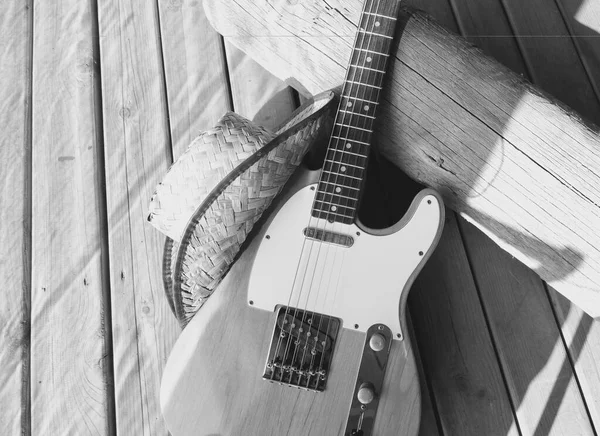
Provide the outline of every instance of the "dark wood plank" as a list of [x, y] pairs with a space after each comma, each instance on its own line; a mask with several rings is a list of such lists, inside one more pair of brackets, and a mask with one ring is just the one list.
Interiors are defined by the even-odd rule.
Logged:
[[591, 317], [578, 307], [556, 291], [550, 288], [549, 293], [559, 321], [565, 342], [568, 348], [569, 356], [573, 364], [579, 385], [586, 402], [588, 412], [597, 432], [600, 428], [600, 374], [598, 370], [598, 362], [600, 362], [600, 321]]
[[445, 229], [438, 247], [414, 284], [409, 297], [410, 311], [425, 372], [431, 381], [434, 399], [444, 433], [448, 435], [519, 435], [514, 423], [514, 416], [484, 316], [454, 215], [450, 213], [447, 217]]
[[159, 0], [160, 20], [169, 116], [174, 159], [176, 160], [187, 148], [195, 137], [202, 131], [211, 128], [226, 111], [232, 110], [222, 37], [210, 26], [204, 12], [201, 2], [194, 0], [186, 0], [175, 2], [171, 0]]
[[471, 264], [513, 404], [515, 405], [519, 427], [523, 435], [551, 435], [562, 436], [594, 434], [581, 394], [543, 283], [533, 271], [499, 248], [477, 228], [463, 221], [461, 226]]
[[99, 21], [102, 76], [103, 118], [104, 125], [112, 318], [114, 357], [117, 433], [125, 435], [143, 435], [166, 434], [166, 429], [160, 413], [159, 392], [161, 374], [170, 350], [179, 330], [164, 295], [160, 269], [164, 237], [147, 223], [149, 200], [157, 184], [166, 171], [171, 159], [166, 93], [164, 87], [163, 65], [159, 37], [158, 9], [156, 3], [137, 0], [117, 2], [99, 1]]
[[538, 86], [547, 91], [595, 123], [600, 125], [600, 102], [594, 96], [594, 90], [587, 77], [585, 70], [559, 10], [554, 1], [540, 0], [531, 0], [524, 2], [517, 0], [503, 0], [509, 19], [517, 37], [518, 42], [533, 82]]
[[592, 0], [556, 0], [556, 4], [560, 10], [570, 34], [573, 36], [573, 42], [578, 51], [579, 56], [587, 72], [589, 78], [595, 90], [596, 96], [600, 98], [600, 45], [597, 40], [600, 36], [600, 2]]
[[0, 369], [0, 427], [5, 434], [30, 434], [29, 380], [30, 346], [29, 334], [31, 290], [30, 286], [31, 222], [31, 76], [32, 12], [31, 1], [23, 2], [4, 2], [0, 4], [0, 75], [4, 84], [0, 88], [0, 121], [3, 131], [0, 141], [0, 229], [0, 277], [2, 301], [0, 305]]
[[103, 220], [106, 212], [103, 207], [100, 156], [102, 144], [100, 138], [98, 82], [93, 15], [91, 3], [72, 0], [58, 3], [36, 2], [34, 6], [33, 40], [32, 165], [33, 180], [32, 235], [31, 370], [31, 434], [108, 434], [111, 430], [112, 395], [110, 388], [110, 364], [104, 315], [108, 288], [105, 273], [104, 233]]

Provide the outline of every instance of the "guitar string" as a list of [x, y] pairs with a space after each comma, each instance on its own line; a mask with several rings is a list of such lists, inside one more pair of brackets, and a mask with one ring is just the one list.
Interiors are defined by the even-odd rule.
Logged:
[[[312, 256], [312, 252], [315, 244], [318, 244], [317, 256], [315, 260], [311, 282], [312, 283], [318, 267], [318, 260], [321, 249], [324, 244], [328, 224], [329, 213], [327, 213], [325, 223], [323, 226], [320, 240], [315, 240], [311, 241], [311, 247], [307, 257], [306, 268], [302, 278], [298, 292], [298, 297], [297, 302], [294, 306], [294, 314], [292, 318], [292, 323], [290, 327], [290, 331], [294, 328], [295, 322], [303, 293], [305, 280], [308, 275], [313, 257]], [[312, 289], [309, 284], [308, 294], [306, 297], [306, 303], [302, 317], [301, 326], [305, 324], [308, 304], [310, 299], [310, 294]], [[285, 350], [283, 356], [283, 361], [287, 360], [289, 350], [293, 335], [289, 335], [286, 344]], [[316, 221], [315, 228], [316, 236], [318, 236], [319, 224], [322, 220], [322, 213], [317, 213], [318, 217], [315, 217]], [[330, 182], [331, 177], [330, 175], [325, 176], [324, 168], [323, 168], [319, 182], [319, 186], [322, 181]], [[317, 189], [313, 203], [312, 210], [316, 210], [316, 206], [318, 194], [318, 189]], [[331, 135], [330, 140], [328, 145], [327, 152], [332, 148], [334, 139]], [[366, 11], [368, 0], [364, 2], [361, 18], [365, 16], [364, 12]], [[357, 31], [353, 46], [353, 51], [360, 34]], [[340, 99], [340, 103], [336, 115], [336, 122], [342, 103], [342, 99]], [[297, 348], [296, 348], [291, 362], [293, 367], [294, 360]], [[313, 219], [312, 212], [309, 221], [309, 228], [311, 228], [310, 224]], [[310, 372], [307, 381], [307, 385], [310, 385]], [[348, 83], [346, 79], [344, 82], [344, 90], [346, 87]], [[321, 313], [320, 320], [320, 324], [322, 321], [323, 315]], [[283, 371], [280, 381], [283, 380]], [[290, 373], [290, 379], [294, 376]], [[324, 163], [324, 167], [326, 167], [327, 163]], [[292, 288], [292, 295], [294, 291], [294, 288]], [[312, 311], [314, 316], [316, 311]], [[312, 370], [311, 366], [308, 371]], [[334, 124], [333, 130], [335, 130], [335, 126]], [[287, 309], [286, 311], [286, 319], [287, 317]], [[336, 140], [339, 144], [339, 139]], [[335, 227], [335, 220], [333, 220], [334, 224]]]
[[[327, 224], [330, 220], [326, 220], [324, 229], [323, 227], [322, 237], [319, 243], [319, 248], [311, 282], [309, 286], [309, 294], [306, 301], [305, 309], [303, 313], [302, 322], [300, 328], [305, 325], [305, 319], [307, 315], [307, 311], [306, 309], [308, 305], [311, 290], [313, 289], [313, 285], [316, 272], [319, 265], [318, 261], [321, 256], [321, 248], [323, 244], [327, 230]], [[358, 81], [352, 79], [352, 82], [357, 82], [357, 88], [360, 92], [360, 88], [359, 86], [362, 82], [362, 77], [365, 71], [367, 71], [366, 75], [370, 77], [371, 73], [370, 70], [366, 70], [363, 68], [361, 68], [360, 77]], [[288, 336], [286, 351], [282, 360], [282, 366], [285, 366], [285, 361], [287, 358], [289, 348], [289, 344], [292, 339], [293, 334]], [[369, 24], [369, 17], [365, 14], [360, 14], [367, 20], [360, 20], [362, 25], [362, 21], [366, 21], [364, 28], [364, 31], [375, 30], [372, 27], [368, 30]], [[323, 270], [319, 284], [316, 300], [315, 300], [317, 305], [320, 293], [320, 292], [325, 274]], [[311, 241], [311, 248], [310, 252], [308, 256], [307, 269], [307, 273], [310, 266], [312, 255], [312, 249], [314, 245], [318, 241]], [[351, 126], [353, 123], [346, 123], [346, 113], [345, 111], [343, 116], [342, 114], [341, 124]], [[300, 300], [304, 286], [304, 279], [298, 293], [298, 302], [299, 304]], [[341, 139], [344, 135], [341, 133], [344, 127], [340, 125], [340, 134], [339, 139], [336, 140], [338, 146], [341, 141]], [[300, 365], [300, 369], [304, 365], [306, 349], [305, 345], [304, 351]], [[338, 177], [340, 174], [340, 168], [342, 165], [338, 162], [338, 171], [335, 176], [335, 182], [337, 182]], [[352, 78], [350, 74], [347, 75], [347, 80], [350, 80], [351, 78], [356, 79], [357, 74], [356, 67]], [[331, 318], [332, 317], [328, 316], [327, 329], [326, 337], [328, 337], [329, 330]], [[336, 255], [339, 250], [339, 247], [333, 247], [334, 255], [334, 266], [335, 264], [335, 259]], [[295, 347], [294, 354], [292, 358], [292, 368], [296, 358], [297, 347]], [[349, 140], [348, 134], [349, 135], [351, 131], [349, 127], [347, 127], [347, 134], [343, 140]], [[321, 331], [321, 325], [323, 321], [323, 316], [320, 317], [319, 327], [316, 331]], [[290, 304], [288, 303], [284, 320], [288, 318], [287, 317], [289, 310]], [[341, 207], [348, 208], [348, 200], [344, 200], [341, 201], [345, 204]], [[352, 120], [353, 116], [355, 115], [355, 111], [350, 111], [349, 119]], [[329, 255], [329, 247], [327, 247], [326, 252], [325, 259], [325, 263]], [[278, 344], [276, 354], [277, 355], [281, 340], [281, 335], [278, 339]], [[310, 353], [312, 354], [311, 363], [311, 368], [314, 367], [313, 363], [315, 354]], [[294, 320], [296, 319], [298, 304], [295, 309], [294, 314]], [[333, 227], [340, 226], [334, 219], [333, 221]], [[372, 14], [373, 10], [372, 7], [375, 3], [374, 1], [369, 8], [369, 10]], [[366, 66], [365, 60], [367, 56], [365, 54], [363, 57], [363, 66]], [[339, 151], [331, 147], [331, 151], [335, 156], [335, 153]], [[338, 285], [336, 285], [336, 296], [337, 294], [337, 289], [341, 275], [338, 275]], [[363, 33], [363, 45], [366, 38], [366, 33]], [[332, 176], [327, 176], [327, 182], [330, 182]], [[290, 382], [293, 377], [293, 370], [290, 374]], [[357, 32], [356, 40], [358, 40], [360, 32]], [[330, 273], [329, 278], [329, 284], [331, 281], [332, 275]], [[350, 83], [350, 89], [352, 90], [354, 84]], [[346, 250], [343, 250], [343, 258], [344, 260]], [[280, 380], [283, 380], [284, 371], [282, 371], [282, 375]], [[369, 36], [369, 42], [367, 45], [371, 42], [372, 36]], [[351, 62], [354, 57], [354, 53], [353, 52], [350, 61]], [[323, 193], [323, 199], [329, 193]], [[367, 2], [365, 2], [363, 13], [366, 8]], [[354, 159], [354, 163], [357, 163], [358, 157]], [[325, 353], [322, 353], [321, 360], [323, 359]], [[357, 60], [360, 58], [360, 53], [358, 53]], [[378, 58], [377, 65], [379, 66], [380, 61]], [[343, 101], [340, 101], [340, 107], [341, 108]], [[326, 290], [326, 296], [329, 292], [329, 289]], [[332, 214], [327, 213], [328, 218]], [[301, 262], [302, 256], [300, 257], [299, 263]], [[312, 215], [310, 220], [309, 218], [309, 224], [312, 219]], [[379, 90], [375, 92], [379, 95]], [[318, 230], [318, 225], [314, 227]], [[304, 243], [302, 251], [304, 253]], [[315, 337], [315, 346], [317, 341]], [[365, 172], [366, 168], [361, 171]], [[308, 379], [307, 384], [311, 381]], [[316, 198], [317, 194], [315, 194], [315, 202]], [[356, 42], [354, 47], [357, 47]], [[375, 112], [376, 106], [373, 109]], [[366, 127], [367, 122], [366, 124], [362, 127]], [[358, 91], [356, 96], [358, 98]], [[361, 114], [356, 113], [357, 116]], [[272, 378], [274, 374], [272, 371]], [[347, 97], [349, 102], [350, 98]], [[329, 194], [333, 196], [335, 194]], [[290, 296], [290, 302], [291, 300], [291, 295]], [[378, 8], [376, 5], [376, 10]], [[346, 82], [344, 87], [346, 87]], [[338, 118], [336, 115], [336, 120]], [[295, 277], [294, 284], [296, 280]], [[313, 351], [315, 348], [313, 346]], [[347, 159], [350, 160], [351, 158]], [[342, 263], [343, 266], [343, 259]], [[297, 271], [298, 274], [298, 268]], [[292, 292], [293, 295], [293, 289]]]
[[[369, 8], [370, 15], [365, 14], [364, 19], [365, 23], [363, 29], [364, 30], [361, 47], [365, 48], [364, 44], [366, 39], [367, 32], [373, 32], [367, 34], [369, 35], [366, 47], [371, 47], [375, 26], [376, 18], [371, 14], [379, 12], [379, 8], [383, 2], [374, 2], [371, 6], [375, 5], [375, 9]], [[372, 83], [371, 79], [371, 75], [375, 76], [375, 73], [372, 73], [371, 70], [367, 70], [363, 67], [366, 67], [368, 61], [367, 60], [368, 55], [365, 52], [363, 55], [362, 67], [360, 69], [360, 76], [358, 81], [355, 80], [358, 72], [356, 66], [354, 69], [353, 82], [357, 82], [357, 95], [355, 96], [359, 98], [360, 86], [359, 88], [358, 83], [363, 83], [363, 75], [366, 70], [367, 77], [367, 83]], [[352, 107], [353, 111], [350, 111], [349, 121], [347, 125], [352, 127], [352, 119], [354, 115], [360, 116], [360, 112], [356, 111], [356, 98], [355, 102]], [[364, 177], [366, 176], [367, 164], [368, 160], [365, 159], [361, 183], [361, 190], [364, 189]], [[335, 295], [337, 296], [338, 289], [341, 276], [341, 271], [343, 271], [345, 256], [341, 263], [340, 268], [340, 274], [338, 277], [338, 282], [335, 289]], [[331, 320], [332, 319], [328, 318], [326, 330], [325, 337], [329, 337], [329, 332], [330, 328]], [[355, 221], [358, 217], [358, 201], [357, 201], [355, 213]], [[324, 352], [321, 356], [319, 367], [323, 366]], [[359, 24], [358, 34], [360, 34], [363, 19], [362, 18]], [[370, 134], [368, 143], [371, 144], [373, 140], [373, 136], [371, 132]], [[377, 89], [376, 93], [377, 97], [372, 100], [378, 102], [379, 96], [379, 92]], [[360, 50], [357, 56], [357, 60], [356, 65], [360, 65], [361, 62], [357, 62], [360, 58]], [[366, 97], [366, 87], [364, 87], [362, 97]], [[373, 114], [375, 114], [376, 109], [377, 105], [373, 105]], [[369, 25], [369, 20], [371, 16], [373, 20], [373, 24]], [[362, 127], [367, 127], [368, 123], [364, 121]], [[354, 163], [358, 163], [358, 157], [354, 158]], [[348, 135], [350, 134], [350, 127], [347, 127]], [[325, 294], [329, 294], [329, 289], [327, 289]], [[370, 127], [373, 127], [374, 122], [372, 122]], [[366, 150], [370, 153], [370, 148]], [[351, 58], [351, 62], [354, 57], [353, 55]], [[379, 58], [377, 61], [379, 67]], [[345, 202], [346, 207], [348, 202]], [[362, 105], [361, 108], [365, 108]], [[345, 120], [345, 114], [343, 119]], [[338, 172], [339, 170], [339, 164], [338, 166]], [[343, 122], [342, 124], [347, 124]], [[360, 121], [360, 117], [358, 120]], [[342, 136], [340, 133], [340, 137]], [[362, 147], [358, 147], [359, 149]]]

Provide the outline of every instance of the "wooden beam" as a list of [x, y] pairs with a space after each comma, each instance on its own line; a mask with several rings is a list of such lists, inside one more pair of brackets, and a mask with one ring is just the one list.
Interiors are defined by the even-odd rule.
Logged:
[[29, 370], [30, 358], [30, 330], [31, 268], [31, 117], [32, 10], [31, 1], [23, 2], [5, 2], [0, 5], [0, 75], [5, 85], [0, 87], [0, 121], [3, 131], [0, 141], [0, 228], [0, 281], [2, 288], [2, 303], [0, 307], [0, 369], [0, 426], [6, 434], [30, 434]]
[[145, 435], [166, 434], [166, 429], [159, 408], [159, 388], [163, 367], [179, 330], [165, 298], [160, 269], [164, 237], [147, 223], [148, 203], [156, 186], [166, 171], [171, 160], [171, 148], [162, 56], [159, 37], [159, 17], [157, 3], [138, 0], [116, 2], [101, 0], [99, 6], [100, 49], [102, 70], [102, 93], [106, 171], [112, 320], [114, 358], [117, 434]]
[[109, 350], [105, 334], [107, 286], [105, 272], [103, 191], [100, 158], [101, 148], [99, 114], [100, 109], [93, 15], [91, 3], [72, 0], [58, 3], [35, 2], [33, 20], [32, 187], [33, 191], [32, 224], [31, 379], [31, 434], [109, 434], [114, 429]]
[[[600, 236], [594, 230], [600, 226], [599, 194], [592, 189], [600, 172], [600, 158], [596, 152], [600, 144], [597, 128], [583, 124], [574, 113], [534, 88], [514, 73], [420, 15], [408, 19], [394, 64], [387, 104], [382, 105], [381, 116], [380, 148], [386, 156], [414, 179], [442, 191], [448, 204], [491, 236], [494, 241], [535, 271], [557, 289], [594, 316], [600, 316]], [[208, 16], [219, 31], [280, 78], [293, 77], [306, 92], [315, 92], [336, 86], [343, 78], [351, 43], [358, 17], [358, 0], [347, 0], [345, 9], [327, 9], [319, 3], [299, 3], [277, 9], [277, 20], [272, 20], [273, 10], [245, 4], [247, 0], [204, 1]]]

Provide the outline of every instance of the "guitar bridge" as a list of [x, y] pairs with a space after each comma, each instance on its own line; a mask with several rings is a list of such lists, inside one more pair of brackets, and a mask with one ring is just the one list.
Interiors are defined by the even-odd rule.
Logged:
[[285, 306], [280, 306], [277, 311], [276, 321], [263, 376], [263, 379], [281, 384], [314, 391], [323, 391], [326, 385], [332, 356], [340, 325], [340, 320], [329, 316]]

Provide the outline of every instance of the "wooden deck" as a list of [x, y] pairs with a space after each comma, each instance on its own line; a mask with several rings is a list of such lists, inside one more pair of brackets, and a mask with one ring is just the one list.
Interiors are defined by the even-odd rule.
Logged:
[[[167, 435], [158, 402], [161, 373], [179, 330], [163, 294], [160, 270], [164, 238], [146, 222], [148, 201], [160, 178], [196, 135], [230, 108], [271, 128], [295, 108], [298, 96], [210, 29], [198, 0], [27, 1], [0, 4], [0, 125], [2, 129], [0, 164], [0, 429], [2, 435], [61, 435], [74, 434]], [[411, 291], [410, 312], [421, 363], [424, 406], [421, 435], [508, 435], [596, 435], [600, 429], [600, 325], [547, 286], [531, 271], [500, 250], [476, 229], [450, 212], [440, 246]], [[426, 10], [447, 28], [464, 35], [489, 54], [574, 108], [590, 120], [600, 125], [600, 1], [591, 0], [409, 0], [412, 5]]]

